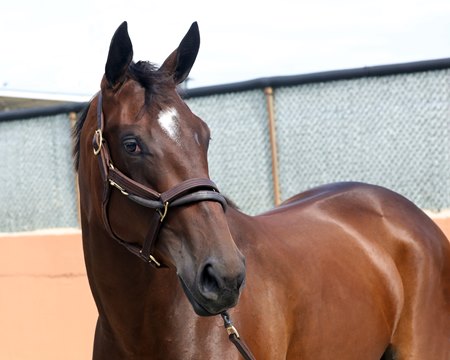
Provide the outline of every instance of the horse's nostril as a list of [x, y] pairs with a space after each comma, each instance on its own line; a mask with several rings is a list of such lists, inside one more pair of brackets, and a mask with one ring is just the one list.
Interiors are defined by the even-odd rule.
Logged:
[[206, 264], [201, 274], [200, 281], [200, 289], [203, 296], [209, 299], [214, 301], [218, 299], [220, 290], [218, 279], [211, 264]]
[[198, 277], [197, 288], [200, 294], [205, 300], [225, 306], [231, 307], [235, 305], [239, 297], [240, 291], [245, 281], [245, 271], [238, 271], [242, 269], [232, 270], [220, 263], [213, 261], [205, 263]]

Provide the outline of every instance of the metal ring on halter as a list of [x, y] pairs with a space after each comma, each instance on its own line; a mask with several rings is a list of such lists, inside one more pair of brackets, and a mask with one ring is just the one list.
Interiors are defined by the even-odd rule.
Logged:
[[164, 204], [164, 209], [162, 212], [160, 209], [156, 209], [156, 210], [159, 214], [161, 218], [160, 217], [160, 222], [164, 222], [163, 221], [166, 216], [168, 211], [169, 203], [167, 200]]
[[101, 129], [97, 129], [94, 134], [94, 138], [96, 143], [97, 143], [98, 148], [96, 150], [95, 146], [93, 149], [94, 155], [98, 155], [100, 152], [102, 147], [103, 141], [102, 131]]

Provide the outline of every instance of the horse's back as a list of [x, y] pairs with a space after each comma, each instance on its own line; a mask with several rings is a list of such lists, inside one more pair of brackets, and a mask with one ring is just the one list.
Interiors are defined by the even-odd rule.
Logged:
[[[313, 355], [318, 358], [325, 358], [330, 355], [319, 344], [324, 341], [332, 346], [332, 335], [337, 342], [352, 343], [352, 336], [343, 332], [331, 335], [340, 328], [350, 331], [354, 328], [370, 337], [372, 333], [379, 332], [380, 343], [372, 346], [381, 349], [387, 344], [391, 344], [398, 357], [419, 359], [429, 356], [444, 360], [449, 348], [444, 345], [450, 337], [449, 308], [450, 250], [448, 241], [433, 221], [412, 203], [400, 195], [381, 187], [358, 183], [340, 183], [320, 187], [292, 197], [277, 208], [255, 218], [258, 239], [251, 240], [248, 249], [249, 277], [253, 266], [258, 272], [268, 268], [274, 269], [264, 280], [265, 284], [274, 288], [290, 288], [289, 300], [283, 295], [273, 295], [282, 308], [294, 307], [298, 312], [298, 326], [291, 331], [299, 340], [290, 342], [289, 356]], [[363, 357], [372, 350], [358, 344], [352, 348]], [[316, 342], [303, 343], [302, 338], [311, 339], [313, 331]], [[345, 344], [341, 348], [341, 358], [352, 358], [345, 354]], [[321, 307], [321, 313], [312, 314], [310, 309]], [[309, 347], [317, 347], [307, 354], [303, 351]]]

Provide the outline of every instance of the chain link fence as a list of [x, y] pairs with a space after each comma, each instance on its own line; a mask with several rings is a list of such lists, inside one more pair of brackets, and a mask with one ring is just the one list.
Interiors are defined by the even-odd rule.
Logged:
[[[256, 214], [274, 207], [275, 194], [271, 152], [274, 145], [269, 136], [269, 116], [264, 89], [270, 86], [274, 91], [274, 111], [279, 179], [279, 191], [283, 200], [299, 192], [324, 183], [349, 180], [368, 182], [390, 188], [406, 196], [422, 208], [437, 211], [450, 208], [450, 60], [446, 59], [437, 66], [409, 66], [407, 71], [384, 67], [364, 69], [364, 75], [346, 72], [333, 72], [328, 75], [263, 79], [252, 82], [187, 91], [187, 102], [191, 109], [211, 127], [212, 139], [209, 152], [210, 176], [224, 193], [234, 200], [245, 213]], [[24, 120], [3, 121], [0, 113], [0, 180], [3, 188], [0, 194], [0, 232], [11, 232], [60, 227], [78, 227], [76, 187], [71, 155], [71, 132], [67, 113]]]
[[0, 182], [1, 186], [0, 197], [0, 232], [14, 232], [63, 227], [78, 227], [77, 202], [75, 187], [75, 176], [72, 165], [71, 125], [67, 114], [54, 115], [23, 120], [5, 121], [0, 123]]
[[187, 101], [192, 111], [205, 121], [211, 129], [211, 139], [208, 156], [210, 176], [217, 184], [222, 192], [230, 197], [242, 209], [253, 213], [273, 206], [273, 197], [270, 146], [267, 119], [268, 115], [265, 105], [265, 96], [262, 90], [243, 91], [243, 92], [192, 98]]
[[276, 90], [275, 100], [279, 154], [281, 193], [284, 199], [305, 189], [325, 183], [340, 181], [359, 181], [382, 185], [398, 192], [415, 202], [420, 207], [435, 211], [450, 207], [450, 115], [449, 110], [450, 70], [442, 70], [409, 74], [328, 82], [291, 87], [282, 87]]

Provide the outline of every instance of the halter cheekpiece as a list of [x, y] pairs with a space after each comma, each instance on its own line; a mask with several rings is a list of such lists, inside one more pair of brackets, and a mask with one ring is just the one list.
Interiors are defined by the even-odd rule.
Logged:
[[[135, 181], [124, 174], [113, 165], [106, 140], [103, 136], [104, 126], [104, 117], [102, 107], [102, 93], [99, 92], [97, 103], [97, 128], [94, 133], [93, 140], [93, 152], [98, 158], [100, 171], [104, 184], [102, 202], [102, 216], [105, 227], [111, 236], [128, 250], [145, 261], [157, 267], [164, 266], [152, 255], [161, 226], [171, 208], [203, 201], [214, 201], [220, 203], [225, 211], [227, 204], [225, 198], [221, 195], [215, 183], [206, 178], [196, 178], [187, 180], [164, 192], [160, 193], [146, 186]], [[125, 241], [117, 236], [113, 231], [110, 224], [108, 214], [108, 205], [112, 187], [116, 188], [125, 196], [139, 205], [155, 210], [149, 221], [150, 228], [144, 240], [142, 247]]]

